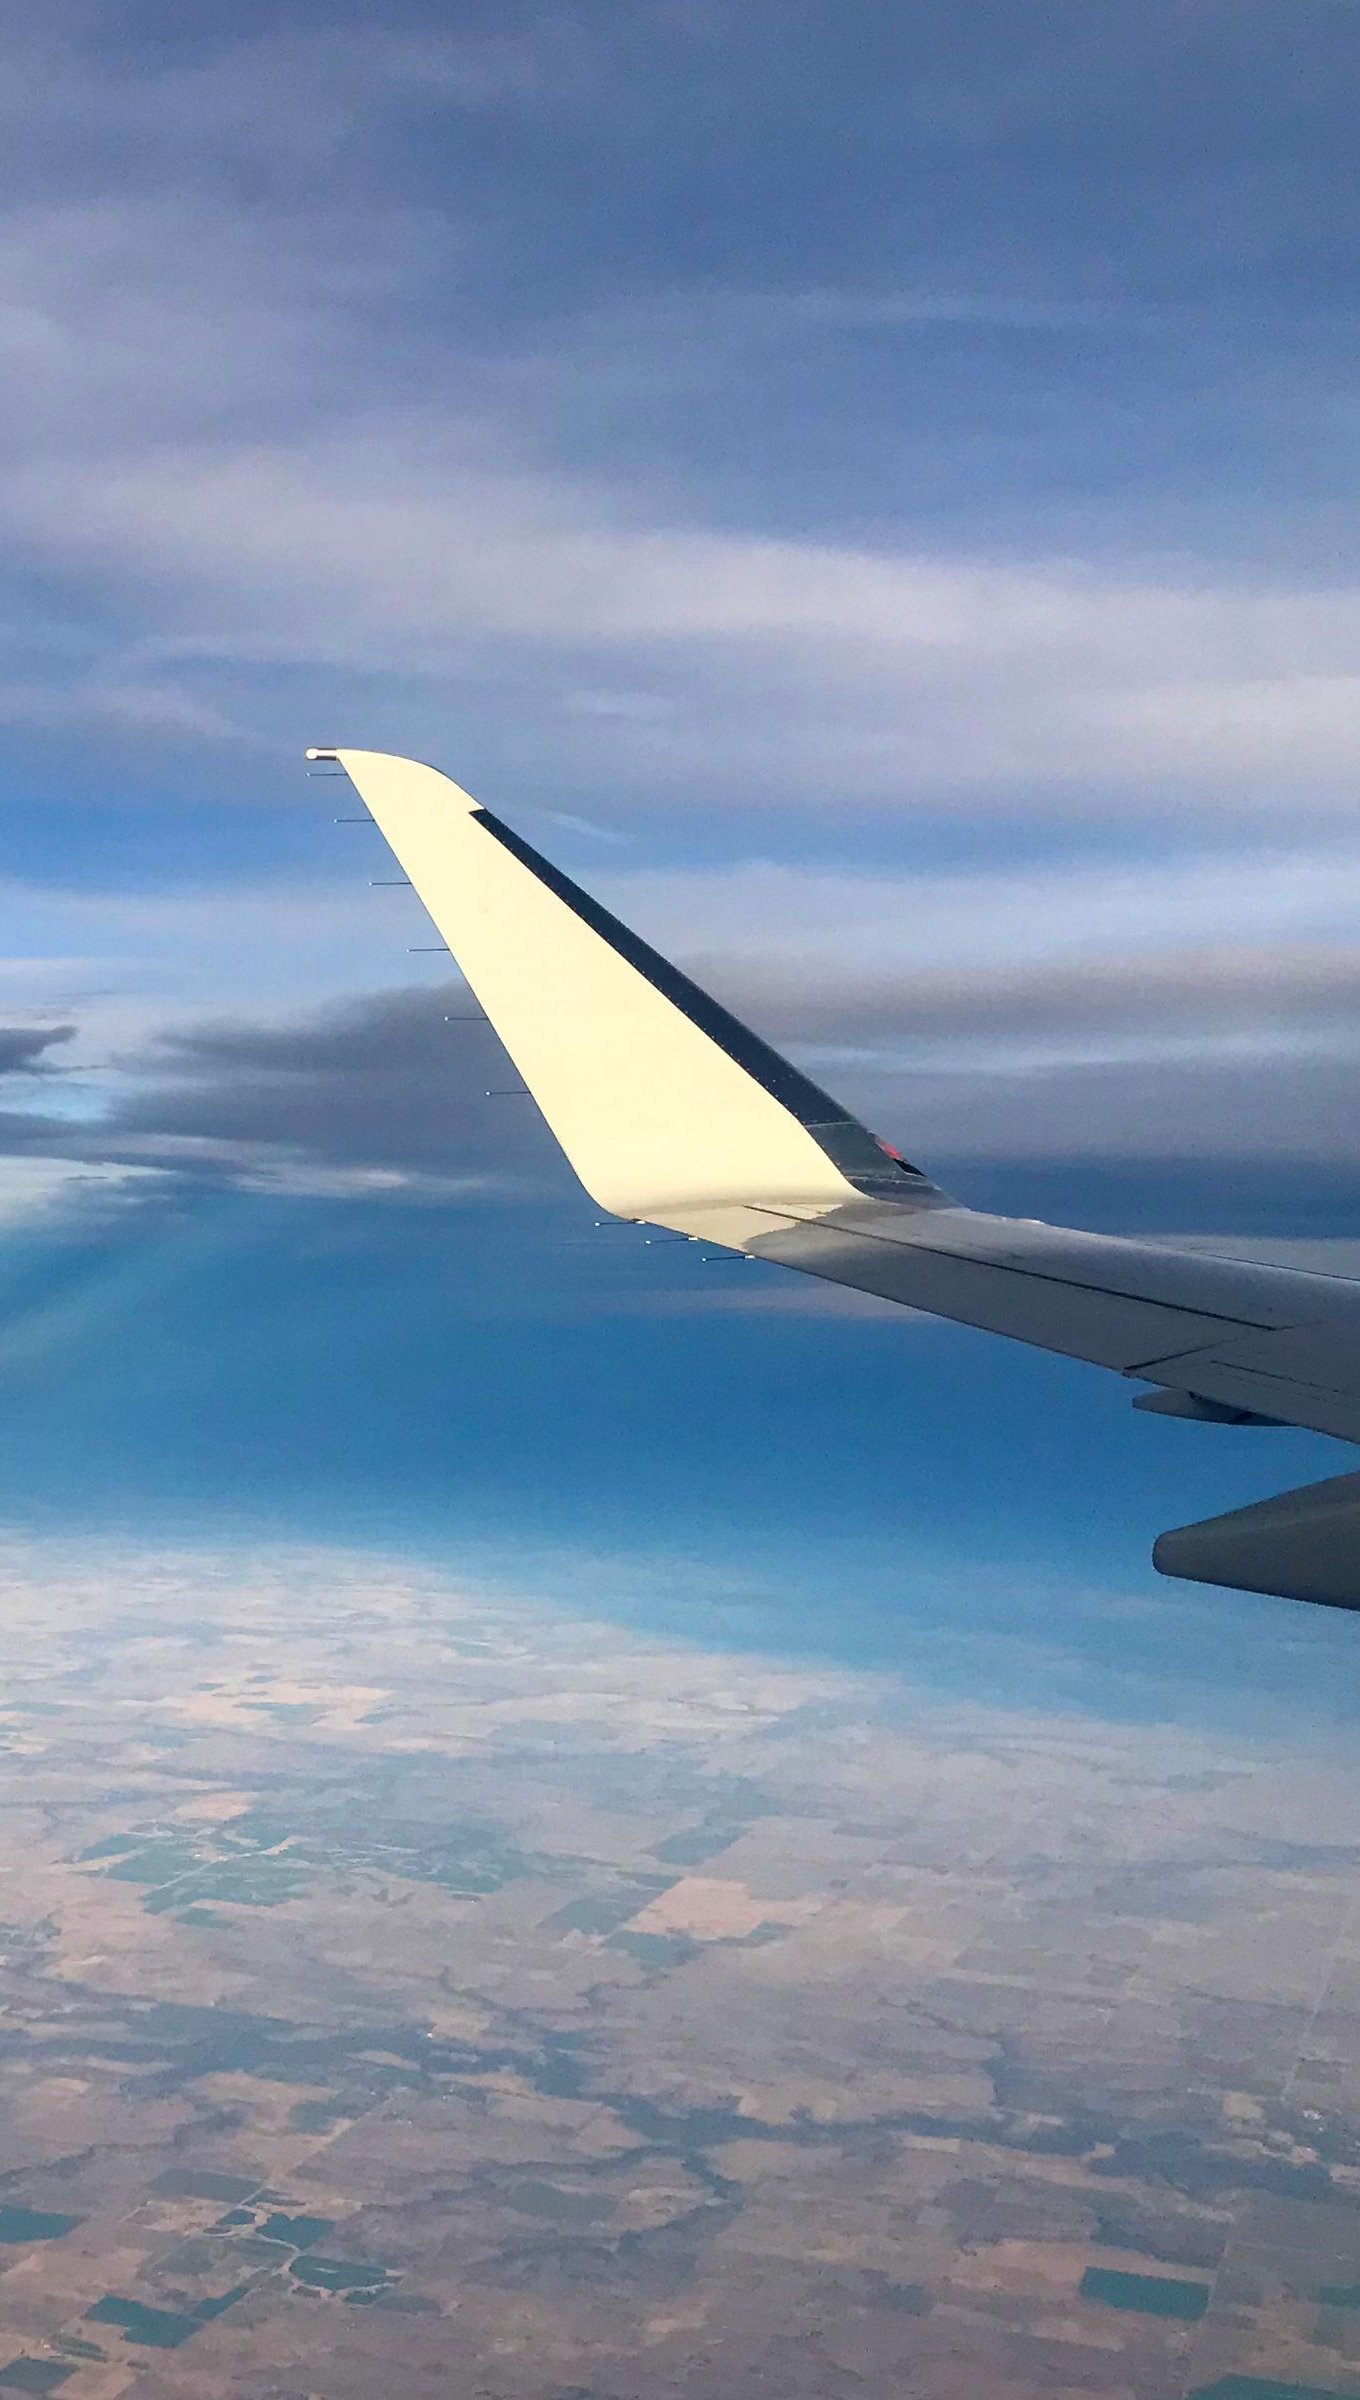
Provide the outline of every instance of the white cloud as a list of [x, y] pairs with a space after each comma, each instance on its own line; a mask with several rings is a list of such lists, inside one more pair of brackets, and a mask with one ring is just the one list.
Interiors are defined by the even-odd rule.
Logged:
[[[628, 922], [775, 1030], [792, 1017], [801, 1039], [844, 1035], [848, 1011], [865, 1028], [879, 1011], [896, 1037], [903, 1003], [954, 1026], [976, 1025], [987, 988], [1026, 989], [1057, 1010], [1068, 990], [1080, 1016], [1083, 978], [1090, 975], [1091, 1013], [1103, 1025], [1122, 997], [1136, 1014], [1142, 982], [1164, 1018], [1180, 1002], [1193, 1018], [1197, 993], [1220, 1018], [1278, 987], [1307, 1015], [1350, 990], [1354, 926], [1360, 919], [1360, 848], [1322, 845], [1246, 853], [1208, 851], [1153, 865], [1098, 858], [1006, 869], [845, 872], [751, 860], [708, 870], [619, 871], [617, 846], [601, 847], [590, 828], [547, 828], [520, 821]], [[345, 783], [326, 786], [316, 809], [316, 853], [325, 875], [162, 890], [67, 891], [0, 879], [0, 907], [9, 946], [0, 956], [0, 1016], [37, 1005], [82, 1021], [86, 1057], [95, 1018], [101, 1052], [144, 1040], [159, 1025], [213, 1015], [273, 1017], [360, 991], [446, 977], [449, 962], [437, 956], [412, 964], [407, 948], [433, 938], [415, 894], [369, 886], [396, 869], [375, 832], [328, 822], [353, 799]]]
[[121, 1163], [78, 1163], [52, 1158], [0, 1154], [0, 1232], [9, 1232], [77, 1204], [85, 1210], [129, 1198], [159, 1179], [153, 1171]]
[[1360, 847], [1318, 842], [1314, 845], [1191, 854], [1141, 863], [1115, 858], [1056, 859], [1022, 867], [845, 873], [750, 860], [726, 869], [595, 874], [591, 881], [615, 910], [663, 946], [748, 969], [779, 961], [789, 975], [828, 976], [938, 973], [985, 976], [999, 970], [1194, 950], [1336, 944], [1350, 946], [1360, 914]]
[[[21, 150], [24, 102], [39, 129], [22, 199], [0, 220], [0, 372], [7, 427], [0, 519], [13, 573], [39, 579], [83, 636], [11, 678], [0, 712], [28, 724], [77, 719], [137, 740], [328, 739], [336, 713], [400, 722], [421, 745], [447, 739], [450, 693], [474, 692], [506, 764], [556, 762], [571, 785], [666, 787], [699, 808], [709, 795], [939, 801], [1028, 808], [1040, 786], [1069, 808], [1126, 806], [1129, 788], [1166, 806], [1288, 799], [1347, 810], [1360, 757], [1360, 585], [1201, 569], [1185, 558], [970, 554], [897, 530], [871, 545], [762, 524], [714, 523], [670, 481], [580, 464], [577, 431], [626, 334], [589, 311], [556, 331], [565, 359], [554, 428], [554, 359], [538, 325], [517, 324], [493, 359], [458, 303], [475, 221], [327, 188], [297, 167], [345, 154], [358, 128], [544, 99], [590, 80], [591, 44], [553, 12], [500, 33], [276, 32], [131, 70], [37, 33], [0, 93]], [[819, 289], [769, 298], [767, 317], [811, 325], [1049, 317], [1071, 303]], [[692, 333], [682, 307], [668, 338], [664, 302], [652, 307], [649, 358], [682, 382]], [[268, 198], [258, 176], [287, 128], [291, 172]], [[710, 315], [760, 316], [761, 294], [715, 295]]]
[[9, 947], [0, 957], [0, 995], [21, 996], [38, 979], [44, 1002], [83, 1015], [97, 1008], [109, 1039], [135, 1039], [171, 1007], [181, 1016], [203, 1009], [243, 1014], [336, 998], [357, 984], [404, 981], [411, 973], [406, 945], [430, 939], [428, 920], [412, 892], [370, 890], [370, 879], [396, 872], [374, 833], [317, 824], [317, 847], [332, 872], [325, 877], [167, 890], [68, 891], [0, 879], [0, 906]]
[[[614, 718], [604, 772], [644, 766], [649, 781], [749, 783], [786, 794], [963, 789], [1008, 801], [1018, 788], [1090, 781], [1097, 797], [1135, 775], [1165, 796], [1191, 783], [1202, 801], [1231, 801], [1241, 784], [1345, 802], [1360, 761], [1360, 591], [1222, 583], [1057, 560], [1030, 565], [866, 550], [644, 522], [640, 499], [496, 455], [492, 436], [419, 413], [325, 426], [292, 444], [196, 440], [65, 456], [39, 450], [0, 473], [0, 521], [35, 564], [122, 585], [150, 634], [178, 623], [177, 657], [331, 671], [346, 668], [431, 679], [517, 659], [550, 690], [569, 678], [558, 739], [573, 766], [600, 743], [600, 715]], [[580, 697], [586, 661], [612, 690], [620, 665], [649, 691], [660, 675], [667, 702], [604, 711]]]

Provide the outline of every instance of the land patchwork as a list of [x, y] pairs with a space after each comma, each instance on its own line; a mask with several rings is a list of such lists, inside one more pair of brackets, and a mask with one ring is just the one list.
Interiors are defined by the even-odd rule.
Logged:
[[3, 1550], [5, 1661], [0, 1678], [0, 2395], [61, 2393], [63, 2400], [668, 2400], [871, 2400], [880, 2393], [934, 2400], [1308, 2400], [1360, 2393], [1360, 1776], [1342, 1749], [947, 1700], [899, 1676], [664, 1641], [380, 1557], [281, 1548], [163, 1553], [13, 1538]]

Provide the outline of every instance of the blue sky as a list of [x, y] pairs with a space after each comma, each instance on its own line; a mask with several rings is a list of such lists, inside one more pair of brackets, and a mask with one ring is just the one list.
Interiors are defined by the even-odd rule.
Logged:
[[[168, 8], [10, 10], [0, 51], [0, 624], [0, 1220], [7, 1246], [0, 1382], [14, 1422], [0, 1492], [13, 1510], [293, 1510], [307, 1532], [355, 1491], [424, 1530], [626, 1549], [650, 1528], [737, 1577], [773, 1528], [831, 1572], [853, 1525], [963, 1576], [1048, 1572], [1081, 1623], [1080, 1592], [1151, 1590], [1144, 1553], [1158, 1526], [1344, 1462], [1324, 1443], [1255, 1444], [1130, 1422], [1120, 1389], [956, 1335], [857, 1317], [784, 1285], [724, 1293], [661, 1254], [617, 1268], [528, 1117], [484, 1105], [485, 1037], [446, 1031], [443, 979], [411, 896], [383, 891], [375, 836], [331, 823], [346, 788], [304, 776], [309, 741], [407, 749], [456, 773], [968, 1199], [1128, 1229], [1344, 1245], [1354, 1240], [1360, 900], [1354, 96], [1360, 16], [1345, 0], [1035, 10], [634, 0], [534, 7], [237, 9], [207, 30]], [[772, 1439], [789, 1387], [815, 1398], [816, 1442]], [[495, 1471], [476, 1428], [478, 1379], [495, 1392]], [[372, 1394], [385, 1438], [367, 1442], [350, 1394]], [[413, 1427], [470, 1428], [446, 1454]]]

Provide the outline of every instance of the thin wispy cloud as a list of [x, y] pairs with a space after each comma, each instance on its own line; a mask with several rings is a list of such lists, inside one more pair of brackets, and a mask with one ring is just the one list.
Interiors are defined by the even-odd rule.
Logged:
[[[923, 791], [1011, 811], [1044, 786], [1069, 810], [1122, 808], [1131, 789], [1165, 805], [1346, 808], [1360, 760], [1360, 574], [1232, 556], [1186, 558], [1163, 521], [1152, 555], [988, 540], [982, 527], [933, 523], [928, 486], [895, 491], [870, 539], [749, 480], [744, 508], [632, 444], [610, 465], [605, 391], [619, 366], [683, 394], [692, 357], [760, 321], [813, 340], [963, 327], [1016, 335], [1148, 323], [1148, 297], [977, 284], [799, 284], [668, 291], [651, 261], [652, 299], [603, 319], [594, 290], [492, 314], [484, 290], [492, 235], [476, 181], [432, 186], [424, 155], [456, 123], [491, 115], [544, 134], [551, 111], [599, 108], [632, 55], [620, 23], [517, 11], [506, 28], [293, 29], [110, 62], [91, 27], [20, 46], [15, 77], [39, 120], [16, 150], [0, 249], [9, 301], [0, 329], [11, 437], [0, 483], [0, 521], [17, 571], [40, 583], [92, 641], [83, 663], [53, 654], [9, 692], [11, 722], [83, 721], [125, 740], [277, 742], [305, 697], [325, 733], [354, 677], [399, 679], [413, 739], [427, 746], [454, 690], [518, 720], [505, 755], [556, 761], [568, 783], [687, 792], [913, 805]], [[1055, 61], [1042, 55], [975, 94], [991, 132], [1033, 122], [1053, 99]], [[974, 139], [945, 95], [965, 86], [927, 61], [909, 84], [920, 139]], [[422, 171], [364, 180], [372, 144], [406, 142]], [[679, 34], [660, 14], [702, 74], [710, 26]], [[647, 705], [593, 711], [589, 695], [625, 687]], [[909, 445], [939, 446], [910, 398]], [[907, 406], [917, 368], [909, 350], [892, 363]], [[1078, 50], [1106, 99], [1098, 41]], [[832, 373], [826, 407], [851, 397]], [[800, 373], [784, 359], [770, 393]]]

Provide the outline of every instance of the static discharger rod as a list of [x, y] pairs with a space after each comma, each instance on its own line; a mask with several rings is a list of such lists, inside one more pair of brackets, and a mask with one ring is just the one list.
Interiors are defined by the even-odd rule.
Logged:
[[370, 879], [369, 888], [413, 888], [409, 878], [397, 878], [395, 879]]
[[527, 1087], [498, 1087], [485, 1090], [484, 1097], [493, 1097], [530, 1096]]

